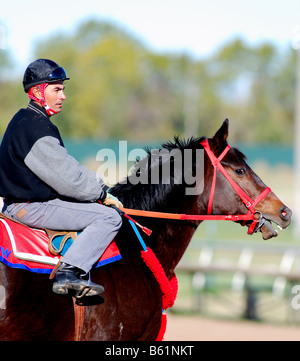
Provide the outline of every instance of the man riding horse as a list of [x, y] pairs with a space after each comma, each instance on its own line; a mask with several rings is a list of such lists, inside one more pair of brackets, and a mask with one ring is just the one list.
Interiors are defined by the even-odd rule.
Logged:
[[63, 257], [54, 277], [53, 292], [57, 294], [68, 294], [70, 290], [75, 291], [76, 297], [99, 295], [105, 290], [102, 286], [90, 281], [89, 272], [93, 266], [114, 238], [123, 223], [117, 211], [104, 205], [114, 205], [118, 207], [122, 204], [107, 191], [108, 187], [104, 183], [95, 173], [78, 163], [66, 150], [58, 129], [51, 121], [52, 116], [61, 112], [63, 103], [66, 98], [64, 91], [64, 81], [69, 79], [64, 69], [53, 61], [46, 59], [38, 59], [30, 64], [26, 69], [23, 80], [23, 86], [30, 99], [27, 109], [20, 109], [11, 120], [4, 135], [0, 148], [0, 195], [5, 198], [2, 213], [32, 227], [59, 230], [82, 231]]

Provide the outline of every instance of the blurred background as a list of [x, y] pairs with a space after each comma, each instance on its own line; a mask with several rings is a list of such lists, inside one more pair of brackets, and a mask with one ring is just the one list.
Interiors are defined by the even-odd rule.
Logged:
[[[299, 89], [300, 69], [300, 0], [288, 0], [281, 2], [253, 0], [249, 1], [155, 0], [144, 2], [136, 0], [90, 0], [84, 4], [71, 1], [52, 1], [47, 6], [33, 1], [12, 0], [1, 5], [0, 14], [0, 139], [13, 115], [22, 107], [26, 107], [28, 100], [22, 88], [23, 73], [29, 63], [40, 57], [53, 59], [65, 68], [70, 79], [65, 85], [67, 98], [62, 113], [51, 119], [59, 128], [70, 153], [93, 170], [97, 170], [96, 153], [102, 148], [118, 149], [119, 139], [128, 141], [128, 149], [152, 145], [156, 146], [178, 135], [183, 137], [198, 136], [212, 136], [226, 117], [230, 120], [229, 144], [239, 147], [247, 156], [250, 165], [294, 213], [292, 225], [275, 239], [265, 242], [259, 235], [247, 236], [243, 228], [224, 222], [205, 222], [198, 230], [178, 270], [179, 280], [179, 298], [173, 310], [174, 315], [191, 314], [201, 317], [246, 319], [261, 323], [277, 323], [299, 327], [300, 300], [292, 305], [292, 298], [298, 294], [295, 285], [300, 284], [300, 262], [299, 258], [300, 234], [299, 186], [300, 182], [300, 93]], [[193, 272], [184, 268], [187, 263], [198, 265]]]

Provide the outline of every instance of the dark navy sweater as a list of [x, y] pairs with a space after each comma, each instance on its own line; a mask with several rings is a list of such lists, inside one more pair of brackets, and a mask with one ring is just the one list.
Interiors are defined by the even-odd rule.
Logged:
[[65, 148], [58, 129], [51, 121], [45, 110], [31, 100], [28, 107], [19, 111], [10, 122], [4, 135], [0, 148], [0, 196], [6, 198], [7, 201], [20, 202], [45, 201], [56, 198], [69, 198], [81, 201], [91, 201], [103, 197], [103, 180], [97, 181], [96, 174], [78, 163], [75, 159], [68, 154]]

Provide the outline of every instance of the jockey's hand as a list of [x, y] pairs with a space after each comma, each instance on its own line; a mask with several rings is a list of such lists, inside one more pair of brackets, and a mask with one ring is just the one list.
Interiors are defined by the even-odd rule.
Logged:
[[107, 206], [113, 205], [119, 208], [123, 208], [124, 207], [122, 203], [115, 197], [116, 196], [111, 195], [108, 191], [106, 197], [103, 201], [103, 204]]

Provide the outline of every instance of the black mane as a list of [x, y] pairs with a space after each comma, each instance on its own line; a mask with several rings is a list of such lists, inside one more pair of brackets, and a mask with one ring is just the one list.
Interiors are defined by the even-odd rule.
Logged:
[[[158, 184], [151, 184], [151, 172], [159, 166], [161, 166], [161, 158], [159, 158], [159, 164], [151, 161], [154, 149], [150, 147], [143, 148], [146, 152], [147, 156], [141, 160], [136, 162], [132, 168], [132, 172], [122, 181], [121, 181], [111, 188], [111, 193], [120, 199], [126, 208], [133, 208], [146, 210], [163, 209], [173, 193], [179, 188], [179, 184], [174, 184], [174, 179], [181, 175], [171, 170], [170, 184], [163, 184], [161, 177]], [[194, 151], [197, 149], [202, 149], [200, 142], [206, 138], [204, 137], [198, 138], [192, 137], [186, 140], [176, 136], [173, 141], [169, 141], [163, 144], [159, 150], [159, 151], [164, 150], [171, 152], [178, 149], [182, 152], [186, 149], [190, 149]], [[148, 179], [148, 184], [143, 184], [140, 182], [136, 184], [133, 184], [132, 177], [142, 176], [144, 173]]]
[[[182, 198], [182, 191], [188, 186], [184, 183], [183, 170], [183, 166], [184, 156], [179, 157], [182, 162], [179, 172], [175, 165], [175, 158], [167, 158], [170, 162], [170, 181], [167, 185], [161, 174], [162, 164], [161, 156], [153, 162], [153, 151], [160, 151], [165, 150], [169, 154], [174, 150], [179, 150], [181, 155], [188, 149], [192, 151], [193, 156], [191, 162], [186, 162], [184, 166], [189, 168], [190, 173], [195, 175], [196, 149], [204, 149], [200, 144], [206, 137], [197, 138], [193, 137], [186, 140], [175, 136], [173, 141], [169, 141], [163, 144], [159, 150], [154, 149], [150, 147], [145, 147], [146, 157], [141, 160], [136, 162], [132, 168], [132, 172], [122, 181], [111, 188], [111, 193], [120, 199], [125, 208], [134, 208], [132, 209], [171, 211], [170, 207], [175, 204], [177, 198]], [[246, 156], [242, 152], [237, 149], [232, 147], [231, 149], [230, 164], [240, 164], [246, 160]], [[156, 183], [151, 182], [151, 175], [155, 172], [159, 172], [160, 180]], [[140, 182], [142, 175], [144, 182]], [[226, 156], [223, 162], [226, 165]], [[168, 208], [165, 207], [168, 203]], [[223, 144], [226, 146], [227, 142]]]

